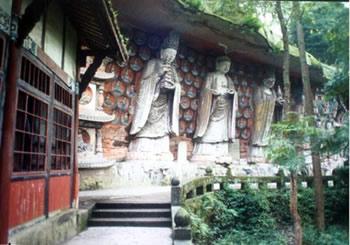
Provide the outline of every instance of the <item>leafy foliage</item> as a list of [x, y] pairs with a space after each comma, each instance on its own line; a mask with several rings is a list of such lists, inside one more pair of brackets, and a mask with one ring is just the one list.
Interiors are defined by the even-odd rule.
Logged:
[[[267, 197], [264, 193], [250, 190], [238, 191], [225, 187], [222, 191], [212, 194], [205, 195], [199, 200], [187, 206], [192, 218], [192, 226], [193, 236], [196, 244], [232, 244], [232, 240], [239, 244], [285, 244], [285, 240], [279, 232], [276, 232], [277, 223], [270, 213], [270, 206]], [[267, 243], [260, 243], [264, 241]]]
[[230, 21], [235, 24], [257, 31], [262, 25], [260, 21], [257, 16], [256, 11], [255, 3], [252, 1], [248, 1], [238, 0], [234, 1], [228, 0], [180, 0], [184, 3], [193, 8], [204, 12], [210, 14], [219, 16]]
[[[343, 58], [347, 57], [349, 32], [349, 9], [345, 7], [342, 3], [318, 3], [314, 3], [310, 2], [301, 4], [303, 8], [302, 23], [304, 29], [306, 50], [327, 64], [336, 64], [340, 57], [341, 56], [346, 56], [340, 59], [346, 60]], [[295, 24], [292, 20], [290, 27], [291, 28], [290, 37], [291, 41], [295, 44], [297, 39], [296, 37]]]
[[[329, 98], [336, 98], [344, 104], [348, 109], [349, 99], [349, 8], [345, 7], [344, 4], [331, 2], [327, 3], [316, 3], [303, 3], [303, 9], [302, 22], [304, 29], [306, 50], [311, 53], [323, 62], [329, 64], [336, 66], [336, 71], [331, 79], [325, 84], [324, 91]], [[296, 39], [295, 23], [292, 21], [290, 25], [290, 41], [296, 43], [297, 37]]]
[[328, 156], [336, 154], [340, 154], [346, 156], [348, 160], [349, 146], [349, 124], [348, 113], [346, 113], [344, 117], [345, 119], [341, 127], [337, 127], [333, 130], [327, 130], [317, 129], [318, 133], [316, 138], [315, 136], [315, 144], [313, 145], [314, 149]]
[[[192, 232], [195, 244], [200, 244], [231, 245], [233, 240], [237, 244], [286, 244], [287, 238], [282, 232], [282, 228], [291, 226], [292, 222], [291, 216], [289, 210], [289, 189], [271, 190], [233, 190], [226, 187], [222, 190], [215, 193], [207, 194], [193, 202], [187, 204], [186, 208], [190, 213], [192, 220]], [[298, 195], [299, 202], [298, 208], [305, 231], [304, 238], [306, 244], [347, 244], [348, 236], [344, 231], [344, 227], [348, 227], [348, 218], [349, 213], [348, 208], [349, 203], [348, 182], [347, 169], [344, 170], [340, 169], [336, 171], [338, 176], [343, 179], [343, 185], [325, 189], [325, 209], [326, 223], [329, 228], [323, 233], [318, 233], [312, 225], [315, 210], [314, 201], [314, 191], [309, 188], [300, 188]], [[323, 237], [328, 243], [319, 243], [319, 237]], [[334, 239], [335, 243], [329, 243], [330, 239]]]
[[320, 232], [314, 227], [310, 225], [307, 225], [304, 229], [304, 233], [303, 240], [305, 245], [330, 245], [328, 244], [337, 245], [345, 245], [349, 243], [349, 236], [346, 229], [343, 228], [345, 227], [335, 226], [331, 226], [327, 228], [324, 232]]
[[287, 119], [272, 125], [272, 132], [269, 141], [269, 145], [267, 148], [267, 157], [275, 164], [279, 165], [283, 167], [287, 170], [294, 173], [300, 171], [305, 164], [304, 157], [302, 153], [304, 142], [308, 142], [308, 137], [313, 136], [317, 134], [316, 128], [312, 126], [312, 118], [307, 117], [303, 118], [299, 118], [298, 114], [291, 112], [287, 114]]

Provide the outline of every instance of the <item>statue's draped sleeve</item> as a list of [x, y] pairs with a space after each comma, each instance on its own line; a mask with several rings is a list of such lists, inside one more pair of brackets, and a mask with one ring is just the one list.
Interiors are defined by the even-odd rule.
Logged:
[[211, 90], [212, 88], [212, 84], [214, 80], [213, 74], [211, 72], [206, 78], [204, 87], [201, 93], [201, 96], [199, 109], [197, 119], [196, 132], [195, 130], [194, 138], [198, 138], [203, 137], [207, 129], [211, 112], [212, 100], [212, 94]]
[[173, 69], [172, 71], [174, 75], [175, 85], [175, 86], [172, 97], [170, 100], [171, 105], [170, 106], [169, 108], [171, 108], [170, 115], [170, 123], [169, 121], [170, 128], [170, 132], [175, 135], [177, 136], [179, 133], [179, 107], [181, 96], [181, 87], [179, 79], [175, 68], [171, 68]]
[[151, 107], [152, 102], [155, 95], [156, 86], [161, 76], [158, 62], [155, 60], [150, 60], [147, 64], [143, 71], [140, 85], [140, 89], [137, 97], [135, 114], [134, 115], [130, 132], [131, 135], [135, 135], [145, 126]]
[[233, 89], [235, 91], [233, 95], [232, 108], [232, 109], [229, 116], [229, 122], [228, 137], [233, 141], [235, 140], [236, 128], [236, 113], [238, 106], [238, 94], [234, 87], [234, 85], [232, 79], [228, 76], [226, 76], [228, 80], [229, 88], [229, 89]]
[[267, 137], [269, 133], [271, 126], [275, 106], [276, 96], [275, 92], [272, 88], [270, 96], [264, 95], [264, 86], [259, 86], [256, 90], [253, 97], [254, 105], [255, 116], [254, 121], [254, 126], [252, 138], [252, 144], [262, 146], [267, 144]]

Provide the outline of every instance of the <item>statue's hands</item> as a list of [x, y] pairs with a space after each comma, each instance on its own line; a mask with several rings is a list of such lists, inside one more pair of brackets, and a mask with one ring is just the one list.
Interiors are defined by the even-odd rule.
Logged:
[[229, 90], [226, 88], [221, 88], [217, 90], [211, 89], [212, 94], [215, 95], [219, 96], [222, 95], [229, 94]]
[[284, 99], [281, 97], [277, 97], [276, 100], [276, 102], [282, 105], [283, 104], [286, 102], [285, 99]]
[[282, 105], [286, 102], [283, 98], [282, 91], [280, 87], [281, 86], [278, 86], [277, 93], [277, 95], [276, 102], [280, 104], [281, 105]]
[[175, 87], [175, 80], [174, 76], [172, 72], [172, 68], [170, 64], [163, 64], [161, 67], [162, 73], [162, 77], [160, 83], [161, 88], [168, 89], [174, 89]]
[[214, 95], [221, 96], [219, 95], [234, 94], [235, 92], [235, 90], [233, 89], [221, 88], [217, 90], [211, 90]]
[[218, 96], [221, 95], [220, 91], [212, 89], [210, 89], [210, 92], [214, 95]]
[[171, 70], [171, 65], [169, 64], [162, 64], [161, 67], [162, 74], [166, 74], [170, 72]]
[[172, 82], [166, 81], [162, 81], [161, 84], [161, 88], [170, 90], [175, 89], [175, 84]]
[[231, 94], [231, 95], [236, 93], [236, 92], [232, 87], [231, 89], [227, 89], [227, 94]]

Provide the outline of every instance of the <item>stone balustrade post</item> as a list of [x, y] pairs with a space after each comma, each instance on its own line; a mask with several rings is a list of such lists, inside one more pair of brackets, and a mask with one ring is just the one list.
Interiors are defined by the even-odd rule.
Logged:
[[264, 181], [258, 183], [259, 189], [263, 189], [267, 188], [267, 183]]
[[192, 244], [191, 223], [191, 218], [187, 211], [183, 208], [179, 208], [176, 214], [174, 219], [175, 223], [174, 234], [174, 245], [190, 245]]
[[213, 176], [213, 171], [211, 167], [207, 167], [205, 170], [205, 176]]
[[177, 206], [181, 205], [181, 187], [179, 185], [180, 183], [178, 179], [177, 178], [173, 178], [171, 182], [171, 205], [173, 206]]
[[242, 180], [241, 183], [241, 190], [244, 190], [249, 188], [249, 186], [246, 180]]
[[171, 212], [172, 214], [173, 242], [174, 245], [192, 245], [191, 223], [191, 219], [189, 214], [185, 209], [181, 207], [181, 192], [180, 181], [174, 177], [171, 182]]
[[277, 189], [279, 189], [283, 188], [285, 181], [284, 180], [284, 176], [283, 178], [282, 176], [278, 178], [277, 183]]

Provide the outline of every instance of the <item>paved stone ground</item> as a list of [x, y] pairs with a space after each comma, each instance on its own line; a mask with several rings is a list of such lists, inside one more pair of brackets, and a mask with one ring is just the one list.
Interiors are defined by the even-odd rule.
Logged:
[[93, 200], [107, 200], [111, 199], [120, 201], [121, 202], [164, 202], [170, 202], [170, 194], [171, 186], [148, 186], [146, 187], [123, 187], [114, 189], [110, 189], [89, 191], [83, 191], [79, 192], [79, 197], [80, 201]]
[[[89, 227], [88, 229], [82, 232], [64, 244], [65, 245], [172, 245], [172, 240], [171, 236], [172, 232], [171, 228], [135, 227]], [[157, 202], [161, 203], [170, 202], [170, 186], [158, 187], [160, 186], [150, 186], [148, 187], [125, 187], [114, 189], [87, 191], [83, 191], [79, 192], [80, 206], [83, 207], [85, 202], [88, 204], [98, 200], [124, 202], [139, 202], [143, 203], [152, 202]]]
[[81, 233], [63, 245], [172, 245], [171, 232], [171, 228], [156, 228], [134, 227], [90, 227], [85, 231]]

